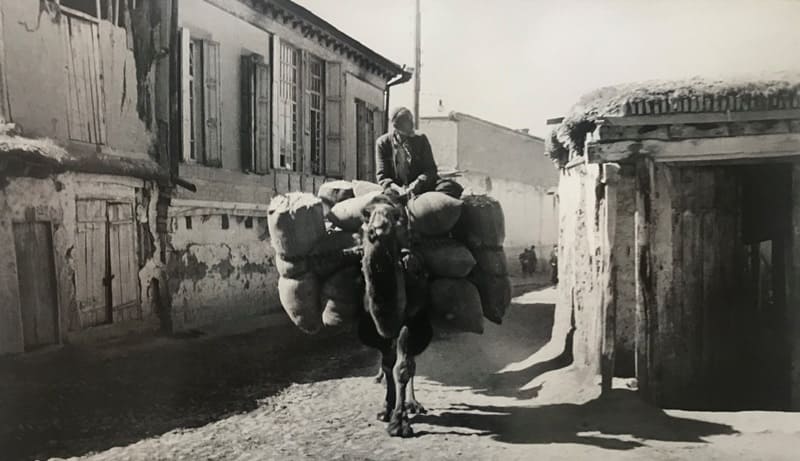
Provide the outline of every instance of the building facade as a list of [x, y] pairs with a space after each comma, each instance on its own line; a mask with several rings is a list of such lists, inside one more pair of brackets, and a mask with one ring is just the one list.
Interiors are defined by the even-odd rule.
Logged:
[[800, 188], [800, 83], [793, 81], [695, 81], [611, 87], [586, 96], [555, 130], [547, 152], [561, 165], [560, 195], [559, 292], [552, 338], [574, 337], [569, 346], [575, 365], [601, 377], [607, 391], [614, 376], [636, 376], [639, 392], [650, 401], [663, 407], [711, 410], [797, 410], [800, 406]]
[[510, 129], [467, 114], [453, 112], [445, 117], [422, 117], [420, 121], [420, 131], [428, 136], [439, 169], [444, 172], [455, 172], [466, 193], [488, 194], [501, 202], [506, 220], [506, 246], [513, 250], [536, 244], [540, 256], [546, 256], [557, 241], [558, 198], [555, 192], [558, 181], [558, 171], [544, 156], [544, 141], [523, 131]]
[[[15, 353], [62, 342], [91, 330], [99, 332], [128, 325], [155, 327], [161, 277], [161, 242], [157, 229], [157, 199], [170, 176], [160, 162], [166, 162], [166, 152], [158, 144], [159, 111], [167, 111], [168, 98], [158, 99], [156, 82], [168, 63], [160, 37], [169, 37], [169, 24], [157, 2], [140, 2], [139, 9], [119, 6], [126, 2], [90, 2], [66, 0], [56, 1], [0, 3], [0, 179], [0, 252], [3, 263], [0, 272], [0, 353]], [[149, 20], [141, 18], [146, 8]]]
[[128, 326], [183, 331], [235, 318], [280, 313], [276, 272], [266, 224], [266, 208], [273, 195], [293, 191], [315, 192], [324, 181], [334, 178], [371, 178], [374, 174], [374, 140], [384, 129], [386, 82], [407, 72], [297, 4], [287, 0], [240, 1], [236, 0], [43, 0], [39, 2], [4, 2], [0, 7], [0, 223], [3, 259], [0, 298], [11, 300], [0, 307], [0, 353], [13, 353]]

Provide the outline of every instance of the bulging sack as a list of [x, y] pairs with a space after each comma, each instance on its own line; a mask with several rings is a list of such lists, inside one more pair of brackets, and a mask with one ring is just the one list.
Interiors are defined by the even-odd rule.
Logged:
[[363, 292], [359, 267], [347, 267], [332, 275], [321, 285], [321, 304], [323, 309], [322, 318], [324, 325], [331, 327], [337, 327], [355, 320], [363, 302]]
[[496, 276], [503, 276], [508, 275], [506, 252], [501, 248], [496, 249], [486, 248], [476, 248], [472, 253], [475, 258], [477, 267], [488, 274]]
[[277, 254], [289, 260], [299, 257], [305, 257], [311, 250], [314, 244], [325, 232], [322, 201], [312, 194], [304, 193], [290, 193], [277, 196], [271, 200], [268, 211], [268, 226], [270, 234], [271, 243]]
[[299, 279], [281, 277], [278, 282], [279, 298], [284, 309], [294, 324], [307, 334], [314, 334], [322, 328], [322, 316], [320, 304], [320, 284], [318, 278], [312, 273], [308, 273]]
[[440, 239], [432, 241], [424, 241], [420, 243], [419, 251], [422, 255], [425, 265], [431, 274], [437, 277], [454, 278], [462, 278], [467, 276], [472, 270], [476, 263], [476, 261], [471, 252], [463, 245], [451, 239]]
[[459, 219], [462, 208], [462, 201], [458, 199], [451, 197], [444, 193], [435, 191], [424, 193], [410, 200], [407, 205], [409, 221], [412, 229], [421, 234], [429, 236], [438, 236], [446, 234], [450, 231]]
[[340, 180], [327, 182], [321, 185], [318, 191], [317, 196], [330, 207], [331, 207], [340, 202], [355, 197], [352, 184], [350, 181]]
[[366, 181], [357, 180], [353, 180], [352, 185], [355, 197], [359, 197], [365, 195], [371, 194], [377, 192], [379, 193], [383, 191], [383, 188], [379, 185], [375, 183]]
[[362, 222], [362, 211], [375, 197], [382, 193], [382, 191], [377, 191], [371, 193], [359, 196], [340, 202], [333, 207], [328, 215], [328, 219], [336, 226], [346, 231], [355, 232], [360, 229]]
[[325, 234], [314, 246], [309, 257], [309, 265], [311, 270], [321, 277], [324, 278], [344, 267], [359, 265], [360, 259], [360, 255], [355, 251], [359, 245], [358, 239], [354, 233], [349, 231], [336, 231]]
[[507, 275], [497, 276], [476, 268], [469, 278], [476, 287], [479, 293], [482, 310], [484, 317], [496, 324], [501, 324], [504, 316], [511, 303], [511, 281]]
[[483, 333], [483, 317], [480, 298], [477, 288], [469, 281], [465, 279], [442, 278], [433, 281], [430, 286], [430, 298], [431, 320], [440, 327], [479, 334]]
[[505, 221], [503, 211], [499, 202], [493, 198], [485, 195], [468, 195], [462, 197], [463, 205], [460, 217], [453, 230], [453, 236], [471, 248], [488, 247], [501, 247], [505, 239]]

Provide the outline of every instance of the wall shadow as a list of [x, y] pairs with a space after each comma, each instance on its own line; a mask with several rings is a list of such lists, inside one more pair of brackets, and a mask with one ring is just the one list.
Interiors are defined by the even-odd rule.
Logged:
[[418, 436], [442, 434], [469, 435], [476, 433], [489, 436], [498, 441], [511, 444], [536, 444], [569, 443], [589, 445], [611, 450], [628, 450], [648, 445], [648, 441], [704, 443], [703, 437], [737, 434], [731, 426], [671, 416], [659, 409], [645, 404], [632, 391], [616, 390], [607, 396], [582, 404], [556, 404], [533, 407], [458, 405], [438, 415], [419, 415], [413, 421], [428, 424], [437, 428], [428, 432], [421, 431]]

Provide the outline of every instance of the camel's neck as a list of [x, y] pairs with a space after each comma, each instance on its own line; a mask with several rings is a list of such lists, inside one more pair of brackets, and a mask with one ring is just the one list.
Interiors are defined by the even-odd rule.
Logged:
[[362, 270], [366, 286], [365, 307], [372, 317], [378, 331], [383, 337], [390, 338], [397, 334], [405, 316], [406, 304], [405, 282], [399, 263], [400, 251], [396, 241], [381, 241], [377, 242], [364, 242], [364, 257], [362, 261]]

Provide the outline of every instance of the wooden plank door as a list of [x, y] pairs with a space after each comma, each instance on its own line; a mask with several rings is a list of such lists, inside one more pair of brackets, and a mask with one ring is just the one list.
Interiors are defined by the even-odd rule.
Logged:
[[106, 143], [105, 108], [105, 100], [102, 85], [102, 68], [99, 41], [99, 26], [97, 22], [87, 18], [74, 16], [66, 13], [62, 17], [62, 28], [67, 59], [67, 71], [68, 103], [69, 112], [67, 119], [70, 139], [89, 143], [102, 144]]
[[135, 234], [135, 225], [131, 203], [107, 203], [108, 222], [109, 256], [112, 317], [114, 321], [140, 319], [138, 300], [139, 289], [138, 280], [138, 269], [136, 261]]
[[101, 200], [77, 200], [77, 229], [75, 259], [75, 269], [76, 299], [78, 304], [81, 326], [85, 327], [103, 324], [111, 321], [108, 298], [107, 285], [107, 274], [109, 269], [107, 258], [107, 229], [106, 202]]
[[49, 222], [26, 222], [13, 224], [20, 299], [22, 311], [24, 347], [26, 351], [41, 346], [58, 343], [58, 316], [57, 287], [52, 244], [51, 226]]

